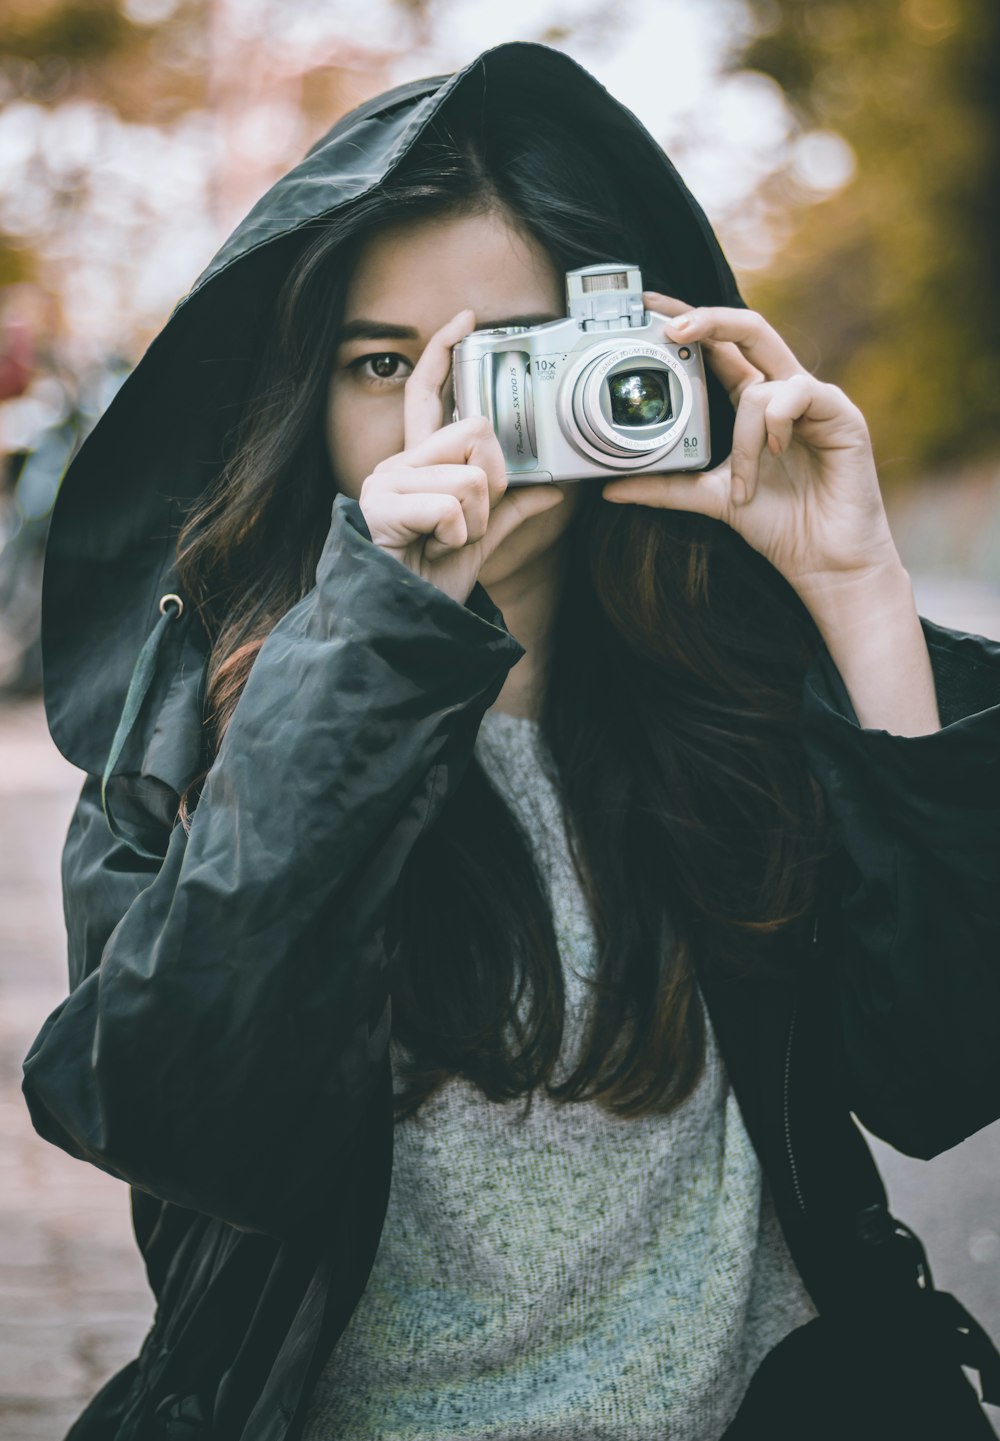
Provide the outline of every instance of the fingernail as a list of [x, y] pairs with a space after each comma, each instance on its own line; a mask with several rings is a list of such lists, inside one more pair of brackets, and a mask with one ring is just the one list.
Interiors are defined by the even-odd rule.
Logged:
[[692, 319], [688, 314], [676, 317], [665, 317], [665, 323], [672, 329], [676, 331], [685, 331], [691, 327]]

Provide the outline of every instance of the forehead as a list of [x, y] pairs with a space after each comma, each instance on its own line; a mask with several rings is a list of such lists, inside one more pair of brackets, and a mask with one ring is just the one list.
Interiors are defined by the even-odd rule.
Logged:
[[485, 319], [527, 310], [547, 310], [558, 316], [564, 313], [564, 278], [540, 243], [519, 230], [502, 214], [433, 217], [395, 224], [376, 233], [363, 247], [351, 278], [346, 299], [345, 323], [359, 317], [414, 326], [423, 336], [431, 333], [461, 309], [470, 306]]

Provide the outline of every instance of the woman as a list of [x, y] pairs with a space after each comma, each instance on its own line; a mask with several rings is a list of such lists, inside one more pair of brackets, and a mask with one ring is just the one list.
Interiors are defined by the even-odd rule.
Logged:
[[[52, 527], [43, 611], [48, 723], [63, 752], [89, 772], [63, 853], [72, 992], [44, 1025], [25, 1062], [24, 1094], [41, 1135], [131, 1184], [135, 1230], [159, 1304], [142, 1353], [93, 1399], [72, 1437], [516, 1437], [991, 1436], [962, 1364], [978, 1367], [986, 1398], [1000, 1401], [999, 1356], [955, 1298], [934, 1290], [918, 1239], [896, 1219], [851, 1113], [910, 1154], [932, 1156], [1000, 1115], [994, 1029], [998, 906], [987, 883], [996, 787], [1000, 647], [920, 619], [885, 520], [862, 416], [841, 393], [810, 378], [768, 323], [746, 311], [706, 219], [648, 133], [576, 64], [544, 46], [502, 45], [456, 75], [402, 86], [352, 112], [256, 206], [150, 348], [67, 475]], [[675, 337], [707, 348], [714, 466], [701, 473], [508, 488], [496, 439], [482, 422], [447, 419], [450, 349], [471, 329], [561, 317], [565, 269], [611, 258], [638, 262]]]

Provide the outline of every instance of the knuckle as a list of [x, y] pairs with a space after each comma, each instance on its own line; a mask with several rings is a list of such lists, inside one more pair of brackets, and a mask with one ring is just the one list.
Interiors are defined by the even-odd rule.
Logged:
[[469, 432], [474, 438], [484, 440], [494, 435], [492, 424], [485, 416], [468, 417], [466, 424]]
[[846, 415], [863, 422], [863, 413], [853, 400], [838, 386], [832, 383], [827, 382], [821, 384], [817, 382], [817, 388], [822, 390], [831, 403]]
[[748, 411], [763, 408], [769, 401], [771, 395], [766, 383], [762, 380], [752, 380], [740, 391], [739, 402], [740, 408]]

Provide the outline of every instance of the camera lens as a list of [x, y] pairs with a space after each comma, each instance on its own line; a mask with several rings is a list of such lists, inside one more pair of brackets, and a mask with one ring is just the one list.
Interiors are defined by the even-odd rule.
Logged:
[[659, 371], [638, 370], [612, 375], [608, 381], [613, 421], [618, 426], [640, 426], [660, 423], [670, 418], [672, 413], [669, 387], [666, 375]]

